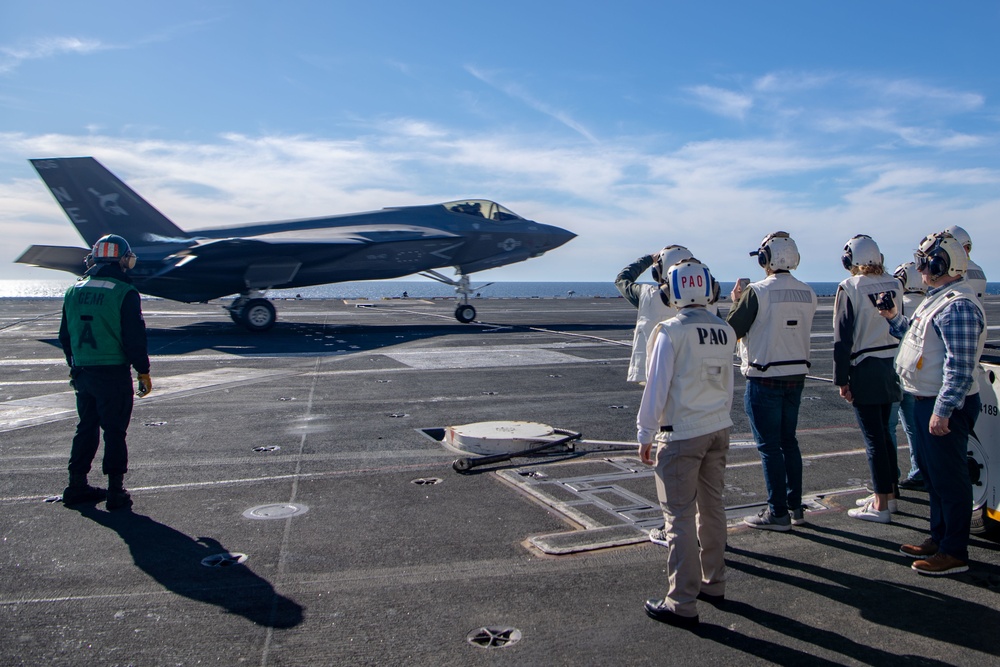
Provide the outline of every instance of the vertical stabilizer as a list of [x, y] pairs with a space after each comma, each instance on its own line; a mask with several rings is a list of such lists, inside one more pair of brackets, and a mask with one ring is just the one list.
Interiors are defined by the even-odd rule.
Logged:
[[102, 236], [109, 233], [121, 235], [133, 246], [141, 246], [190, 238], [187, 234], [110, 172], [92, 157], [30, 159], [31, 163], [88, 245], [92, 245]]

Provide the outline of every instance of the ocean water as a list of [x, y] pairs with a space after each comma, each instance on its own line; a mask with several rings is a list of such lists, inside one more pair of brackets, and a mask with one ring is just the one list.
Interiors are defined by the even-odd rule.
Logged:
[[[338, 283], [287, 290], [270, 290], [268, 296], [275, 298], [332, 299], [368, 299], [399, 298], [405, 294], [411, 298], [438, 298], [455, 296], [454, 288], [429, 280], [401, 281], [392, 280]], [[612, 281], [603, 282], [498, 282], [489, 285], [473, 282], [473, 287], [483, 284], [478, 291], [478, 298], [621, 298]], [[60, 298], [71, 281], [65, 280], [0, 280], [0, 298]], [[838, 282], [815, 282], [810, 284], [819, 296], [834, 296]], [[987, 294], [1000, 294], [1000, 283], [988, 283]], [[721, 282], [723, 296], [731, 291], [733, 283]]]

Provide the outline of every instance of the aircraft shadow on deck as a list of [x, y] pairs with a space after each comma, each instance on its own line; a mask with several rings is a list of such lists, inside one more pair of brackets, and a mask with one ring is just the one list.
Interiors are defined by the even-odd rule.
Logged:
[[[633, 325], [544, 324], [490, 324], [485, 327], [443, 322], [415, 325], [373, 325], [278, 322], [265, 334], [250, 332], [226, 322], [199, 322], [171, 328], [147, 327], [148, 347], [151, 358], [161, 355], [176, 355], [212, 351], [236, 356], [299, 355], [338, 355], [379, 351], [410, 342], [460, 334], [489, 336], [500, 345], [505, 334], [521, 333], [531, 328], [571, 334], [600, 336], [610, 331], [632, 331]], [[62, 350], [58, 339], [40, 339], [40, 341]]]

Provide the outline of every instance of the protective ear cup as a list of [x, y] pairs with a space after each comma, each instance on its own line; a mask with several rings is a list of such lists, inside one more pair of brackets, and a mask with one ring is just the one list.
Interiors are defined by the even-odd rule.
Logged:
[[760, 248], [756, 256], [759, 264], [761, 268], [767, 268], [770, 263], [771, 257], [770, 249], [765, 246]]
[[651, 269], [651, 274], [654, 281], [658, 283], [662, 283], [660, 273], [656, 265], [654, 264]]
[[719, 301], [721, 294], [721, 286], [712, 275], [711, 278], [711, 287], [712, 295], [709, 304], [711, 305], [716, 303]]
[[133, 269], [136, 263], [137, 259], [136, 255], [132, 252], [128, 252], [121, 260], [121, 265], [124, 270], [129, 270]]
[[929, 272], [934, 279], [938, 278], [948, 273], [949, 268], [949, 262], [946, 256], [939, 254], [935, 254], [928, 258], [928, 268]]
[[853, 257], [851, 252], [849, 248], [844, 250], [845, 251], [841, 258], [844, 269], [850, 271], [853, 265]]

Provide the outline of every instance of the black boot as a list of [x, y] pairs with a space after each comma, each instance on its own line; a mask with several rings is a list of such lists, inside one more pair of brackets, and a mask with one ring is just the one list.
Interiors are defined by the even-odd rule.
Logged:
[[68, 486], [63, 490], [62, 499], [65, 506], [87, 503], [95, 503], [106, 499], [107, 494], [104, 489], [92, 487], [88, 484], [86, 475], [72, 474], [71, 472]]
[[122, 509], [129, 509], [133, 503], [129, 494], [125, 489], [123, 483], [123, 475], [109, 475], [109, 486], [107, 494], [106, 509], [112, 511]]

